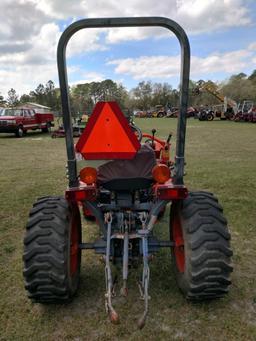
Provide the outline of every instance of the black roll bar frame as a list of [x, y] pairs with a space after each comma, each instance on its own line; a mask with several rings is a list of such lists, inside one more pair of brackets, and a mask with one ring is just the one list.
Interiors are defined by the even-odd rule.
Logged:
[[188, 98], [190, 63], [190, 47], [187, 35], [181, 26], [173, 20], [163, 17], [126, 17], [122, 18], [105, 18], [83, 19], [73, 23], [65, 29], [60, 38], [58, 43], [57, 54], [57, 60], [63, 117], [63, 121], [65, 132], [66, 144], [68, 163], [69, 188], [77, 187], [79, 183], [77, 173], [77, 168], [74, 145], [73, 139], [72, 122], [70, 108], [68, 82], [66, 63], [66, 46], [71, 37], [78, 31], [85, 28], [100, 28], [154, 26], [165, 27], [174, 33], [178, 39], [180, 44], [181, 50], [180, 101], [180, 113], [178, 119], [176, 145], [175, 167], [173, 180], [175, 185], [183, 185], [184, 165], [185, 138], [186, 130], [186, 115], [188, 102]]

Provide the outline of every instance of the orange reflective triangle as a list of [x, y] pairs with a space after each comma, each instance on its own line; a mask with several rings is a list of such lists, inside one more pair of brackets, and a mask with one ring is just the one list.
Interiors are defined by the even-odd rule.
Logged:
[[93, 112], [89, 119], [84, 131], [76, 145], [76, 150], [82, 154], [84, 158], [89, 160], [110, 159], [132, 159], [140, 147], [140, 144], [116, 102], [98, 102], [95, 107]]

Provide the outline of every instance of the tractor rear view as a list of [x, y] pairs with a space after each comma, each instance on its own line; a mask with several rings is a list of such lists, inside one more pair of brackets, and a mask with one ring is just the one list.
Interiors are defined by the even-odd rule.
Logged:
[[[186, 34], [180, 26], [170, 19], [157, 17], [121, 18], [85, 19], [74, 23], [65, 30], [60, 39], [58, 47], [58, 65], [67, 152], [69, 184], [64, 196], [47, 196], [37, 199], [30, 212], [24, 243], [24, 270], [25, 286], [32, 301], [45, 304], [68, 302], [78, 290], [82, 250], [94, 249], [97, 255], [103, 255], [106, 287], [105, 298], [105, 306], [110, 319], [113, 323], [117, 323], [120, 318], [114, 306], [113, 298], [116, 294], [118, 285], [122, 296], [128, 296], [129, 272], [140, 263], [143, 267], [139, 283], [139, 294], [144, 302], [144, 309], [138, 320], [139, 329], [144, 327], [149, 305], [150, 261], [153, 255], [162, 247], [169, 248], [173, 259], [174, 274], [180, 288], [187, 300], [200, 301], [222, 297], [228, 292], [230, 283], [231, 263], [230, 235], [221, 205], [212, 193], [201, 191], [190, 192], [183, 182], [186, 121], [190, 59], [190, 48]], [[158, 138], [156, 130], [152, 129], [152, 134], [144, 134], [125, 118], [116, 102], [98, 102], [81, 136], [75, 147], [73, 142], [72, 123], [69, 104], [65, 54], [66, 45], [73, 34], [83, 28], [108, 27], [132, 27], [135, 26], [162, 26], [176, 34], [181, 46], [181, 82], [180, 113], [178, 120], [175, 160], [170, 160], [171, 134], [164, 139]], [[82, 240], [81, 219], [81, 212], [96, 219], [100, 232], [100, 237], [92, 243], [87, 243]], [[166, 226], [170, 239], [160, 241], [154, 233], [154, 226], [169, 204], [171, 204], [169, 222]], [[86, 166], [77, 173], [77, 161], [82, 160], [106, 160], [97, 168]], [[113, 277], [112, 270], [114, 266], [121, 268], [119, 282]]]

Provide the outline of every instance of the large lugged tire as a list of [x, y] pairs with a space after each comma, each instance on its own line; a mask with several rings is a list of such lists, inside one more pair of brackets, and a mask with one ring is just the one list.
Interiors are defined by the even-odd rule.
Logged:
[[36, 202], [30, 212], [26, 233], [24, 240], [24, 271], [25, 287], [28, 292], [28, 297], [35, 302], [44, 303], [60, 303], [69, 301], [76, 292], [78, 287], [79, 281], [81, 257], [81, 251], [79, 247], [81, 240], [81, 228], [80, 213], [77, 205], [69, 205], [67, 201], [62, 197], [42, 197]]
[[231, 282], [229, 277], [232, 270], [231, 261], [232, 251], [230, 248], [230, 234], [227, 226], [227, 222], [222, 212], [223, 210], [218, 201], [211, 193], [203, 192], [191, 192], [185, 200], [172, 204], [170, 216], [170, 230], [171, 238], [174, 242], [174, 246], [172, 249], [172, 254], [176, 279], [179, 287], [188, 300], [199, 301], [217, 298], [224, 296], [228, 291]]

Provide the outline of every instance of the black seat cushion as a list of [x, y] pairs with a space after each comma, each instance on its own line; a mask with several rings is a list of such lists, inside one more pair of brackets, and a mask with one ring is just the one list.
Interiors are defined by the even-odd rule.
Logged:
[[101, 184], [103, 187], [109, 190], [114, 191], [134, 191], [136, 190], [149, 188], [152, 185], [153, 179], [141, 178], [137, 177], [139, 178], [128, 178], [114, 179]]
[[114, 160], [106, 163], [102, 165], [98, 168], [98, 183], [107, 189], [112, 190], [134, 190], [147, 188], [151, 185], [153, 181], [152, 174], [152, 170], [156, 163], [155, 153], [151, 147], [147, 145], [142, 145], [141, 149], [137, 153], [135, 157], [131, 160]]

